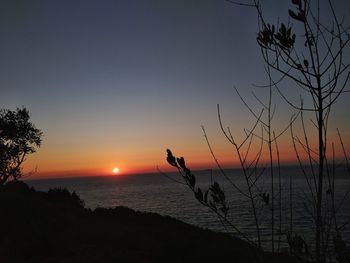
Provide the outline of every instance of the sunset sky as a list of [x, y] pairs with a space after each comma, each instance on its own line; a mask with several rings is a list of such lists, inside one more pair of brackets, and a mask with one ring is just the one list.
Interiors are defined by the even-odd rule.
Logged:
[[[251, 93], [254, 89], [260, 95], [266, 94], [266, 90], [254, 88], [252, 84], [267, 84], [259, 47], [256, 42], [257, 18], [253, 9], [232, 5], [223, 0], [150, 0], [146, 1], [136, 0], [94, 0], [25, 1], [9, 0], [0, 2], [0, 72], [1, 108], [13, 109], [23, 106], [30, 111], [33, 123], [44, 132], [42, 147], [33, 155], [28, 158], [24, 168], [25, 173], [37, 169], [35, 176], [94, 175], [111, 173], [115, 166], [124, 174], [156, 171], [157, 165], [163, 169], [167, 169], [165, 150], [169, 147], [176, 154], [184, 156], [191, 167], [208, 169], [215, 167], [201, 130], [201, 125], [205, 126], [213, 147], [219, 159], [228, 167], [237, 164], [231, 148], [222, 135], [218, 123], [216, 105], [220, 104], [224, 121], [239, 138], [244, 127], [249, 127], [254, 121], [234, 91], [235, 86], [253, 107], [258, 106]], [[333, 112], [329, 136], [334, 139], [336, 126], [341, 130], [346, 147], [350, 148], [350, 135], [349, 108], [350, 94], [346, 94], [340, 100]], [[286, 17], [290, 1], [269, 1], [264, 1], [266, 16], [276, 23], [278, 16]], [[293, 111], [276, 96], [278, 111], [275, 124], [276, 130], [281, 129], [288, 122]], [[280, 142], [284, 161], [291, 162], [292, 150], [288, 133]], [[346, 9], [345, 21], [349, 21], [350, 1], [336, 1], [336, 7], [340, 14]], [[286, 86], [286, 94], [297, 101], [299, 97], [298, 89]]]

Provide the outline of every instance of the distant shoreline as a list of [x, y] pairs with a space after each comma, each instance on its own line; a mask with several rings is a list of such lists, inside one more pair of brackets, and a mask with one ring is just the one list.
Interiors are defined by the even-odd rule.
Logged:
[[[60, 175], [58, 173], [53, 175], [36, 176], [28, 175], [24, 175], [21, 179], [24, 181], [50, 180], [64, 179], [65, 180], [74, 179], [103, 178], [101, 177], [112, 178], [120, 178], [132, 176], [140, 176], [153, 175], [157, 174], [162, 175], [157, 171], [152, 172], [138, 173], [123, 174], [123, 173], [115, 175], [116, 174], [99, 174], [101, 175], [95, 174], [90, 175], [78, 174]], [[207, 172], [220, 173], [220, 169], [199, 169], [191, 171], [194, 173], [200, 173]], [[300, 169], [300, 165], [292, 165], [289, 164], [281, 166], [282, 171], [286, 169], [288, 170], [293, 169]], [[225, 168], [224, 170], [228, 172], [232, 171], [234, 172], [238, 172], [242, 169], [238, 167], [239, 168]], [[337, 170], [347, 169], [346, 165], [337, 165]], [[174, 175], [178, 173], [175, 171], [167, 171], [165, 174]], [[307, 169], [311, 166], [305, 165], [305, 168]], [[270, 170], [266, 167], [266, 171]], [[274, 167], [277, 168], [277, 166]]]

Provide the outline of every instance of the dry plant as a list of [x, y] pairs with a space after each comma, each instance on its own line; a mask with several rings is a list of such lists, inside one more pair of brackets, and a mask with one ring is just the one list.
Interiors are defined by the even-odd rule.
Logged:
[[[237, 225], [227, 222], [231, 227], [244, 238], [262, 249], [261, 232], [262, 216], [259, 212], [262, 204], [268, 207], [270, 212], [269, 224], [271, 231], [270, 249], [271, 253], [280, 252], [282, 235], [287, 239], [291, 253], [301, 255], [317, 262], [331, 262], [334, 258], [343, 263], [350, 255], [341, 234], [347, 222], [339, 223], [338, 216], [350, 193], [350, 188], [344, 193], [338, 193], [336, 189], [336, 173], [339, 166], [345, 166], [350, 176], [350, 171], [348, 159], [343, 141], [338, 130], [339, 143], [343, 157], [336, 156], [335, 143], [331, 142], [328, 134], [331, 109], [346, 92], [346, 88], [350, 75], [350, 64], [344, 60], [350, 39], [349, 28], [345, 26], [345, 22], [337, 16], [331, 0], [325, 0], [327, 6], [321, 6], [320, 1], [302, 0], [291, 0], [292, 8], [288, 10], [287, 23], [270, 24], [265, 18], [260, 1], [254, 0], [249, 4], [227, 1], [233, 4], [252, 7], [257, 11], [259, 30], [257, 36], [257, 42], [260, 48], [268, 79], [268, 84], [264, 86], [268, 91], [268, 100], [264, 101], [253, 94], [258, 103], [261, 107], [261, 111], [255, 111], [237, 91], [238, 95], [253, 117], [254, 123], [252, 128], [244, 130], [244, 138], [239, 143], [228, 128], [224, 127], [218, 105], [218, 117], [223, 134], [232, 146], [239, 161], [246, 185], [244, 189], [236, 184], [221, 166], [213, 151], [204, 128], [203, 132], [210, 151], [219, 169], [231, 186], [249, 201], [256, 232], [256, 239], [253, 240], [240, 230]], [[283, 222], [281, 167], [281, 159], [278, 143], [279, 136], [290, 131], [293, 148], [309, 193], [305, 193], [305, 210], [310, 216], [314, 225], [314, 239], [309, 242], [295, 230], [294, 205], [293, 194], [294, 188], [292, 176], [289, 181], [289, 225]], [[177, 168], [183, 178], [199, 202], [214, 211], [222, 220], [228, 221], [227, 216], [228, 208], [225, 193], [219, 183], [213, 182], [206, 191], [197, 186], [195, 177], [185, 163], [183, 158], [177, 158], [167, 149], [169, 164]], [[276, 110], [272, 94], [278, 94], [295, 112], [283, 130], [275, 132], [273, 123]], [[286, 91], [286, 87], [300, 93], [300, 100], [294, 101]], [[266, 176], [270, 181], [268, 190], [258, 184]], [[268, 164], [261, 162], [263, 154], [267, 154]], [[343, 194], [339, 202], [336, 194]], [[288, 229], [282, 229], [284, 225], [288, 225]]]

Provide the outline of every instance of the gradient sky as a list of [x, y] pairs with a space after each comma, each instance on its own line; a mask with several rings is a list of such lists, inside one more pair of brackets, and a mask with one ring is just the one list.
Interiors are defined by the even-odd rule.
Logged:
[[[184, 155], [193, 168], [215, 168], [201, 130], [201, 125], [205, 126], [218, 157], [226, 165], [231, 166], [236, 163], [229, 145], [220, 133], [215, 106], [220, 103], [224, 118], [235, 134], [242, 134], [242, 128], [249, 127], [253, 120], [234, 91], [235, 86], [254, 105], [251, 93], [254, 88], [251, 84], [264, 84], [266, 80], [259, 48], [256, 42], [257, 20], [254, 10], [232, 5], [222, 0], [180, 0], [176, 1], [152, 0], [147, 1], [125, 0], [82, 0], [33, 1], [3, 0], [0, 4], [0, 72], [1, 108], [27, 107], [36, 126], [44, 132], [42, 147], [26, 161], [24, 172], [37, 169], [36, 175], [60, 175], [109, 174], [113, 167], [119, 167], [122, 173], [132, 173], [155, 170], [157, 165], [166, 169], [165, 148], [171, 148], [177, 154]], [[330, 132], [332, 137], [337, 126], [342, 130], [347, 149], [350, 142], [349, 107], [349, 95], [345, 95], [334, 109]], [[267, 14], [275, 22], [279, 14], [285, 17], [290, 1], [270, 1], [264, 1]], [[281, 128], [289, 119], [292, 112], [287, 106], [280, 106], [275, 128]], [[288, 161], [291, 155], [289, 137], [281, 141], [284, 159]], [[350, 10], [349, 1], [336, 1], [338, 11]], [[289, 89], [287, 94], [293, 98], [299, 98], [299, 93]]]

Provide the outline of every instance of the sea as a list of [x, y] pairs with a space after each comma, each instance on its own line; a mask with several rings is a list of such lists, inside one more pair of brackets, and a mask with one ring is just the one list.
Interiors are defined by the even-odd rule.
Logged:
[[[87, 208], [94, 209], [98, 207], [111, 208], [118, 206], [125, 206], [138, 211], [151, 212], [176, 218], [183, 221], [200, 227], [222, 232], [226, 232], [235, 236], [242, 237], [234, 228], [224, 222], [212, 211], [198, 202], [189, 188], [185, 185], [182, 176], [175, 172], [167, 173], [157, 172], [149, 174], [102, 176], [52, 179], [30, 179], [25, 182], [39, 191], [45, 191], [55, 188], [65, 188], [78, 194], [84, 202]], [[281, 246], [287, 247], [286, 234], [292, 228], [293, 232], [301, 236], [308, 242], [312, 242], [314, 235], [312, 196], [309, 186], [299, 167], [293, 166], [289, 167], [282, 167], [280, 171], [274, 168], [275, 208], [275, 240], [280, 234]], [[232, 183], [247, 193], [246, 181], [241, 170], [237, 169], [229, 169], [224, 171], [212, 170], [205, 170], [193, 172], [196, 177], [197, 184], [202, 190], [206, 190], [214, 181], [219, 183], [224, 190], [229, 209], [228, 219], [239, 231], [252, 240], [256, 240], [256, 230], [250, 200], [243, 195], [234, 187]], [[331, 181], [335, 188], [335, 204], [334, 208], [337, 214], [337, 224], [342, 234], [342, 238], [350, 245], [350, 187], [350, 176], [346, 171], [345, 167], [341, 167], [336, 174], [335, 179]], [[261, 235], [264, 246], [268, 247], [271, 239], [271, 197], [267, 203], [260, 198], [262, 193], [269, 193], [271, 189], [271, 181], [270, 172], [267, 168], [252, 189], [256, 199], [257, 214], [261, 228]], [[309, 169], [305, 174], [312, 186], [312, 173]], [[331, 205], [330, 194], [326, 194], [325, 200]], [[291, 211], [290, 200], [293, 204]], [[282, 221], [278, 220], [281, 214]], [[281, 206], [281, 213], [278, 211]]]

